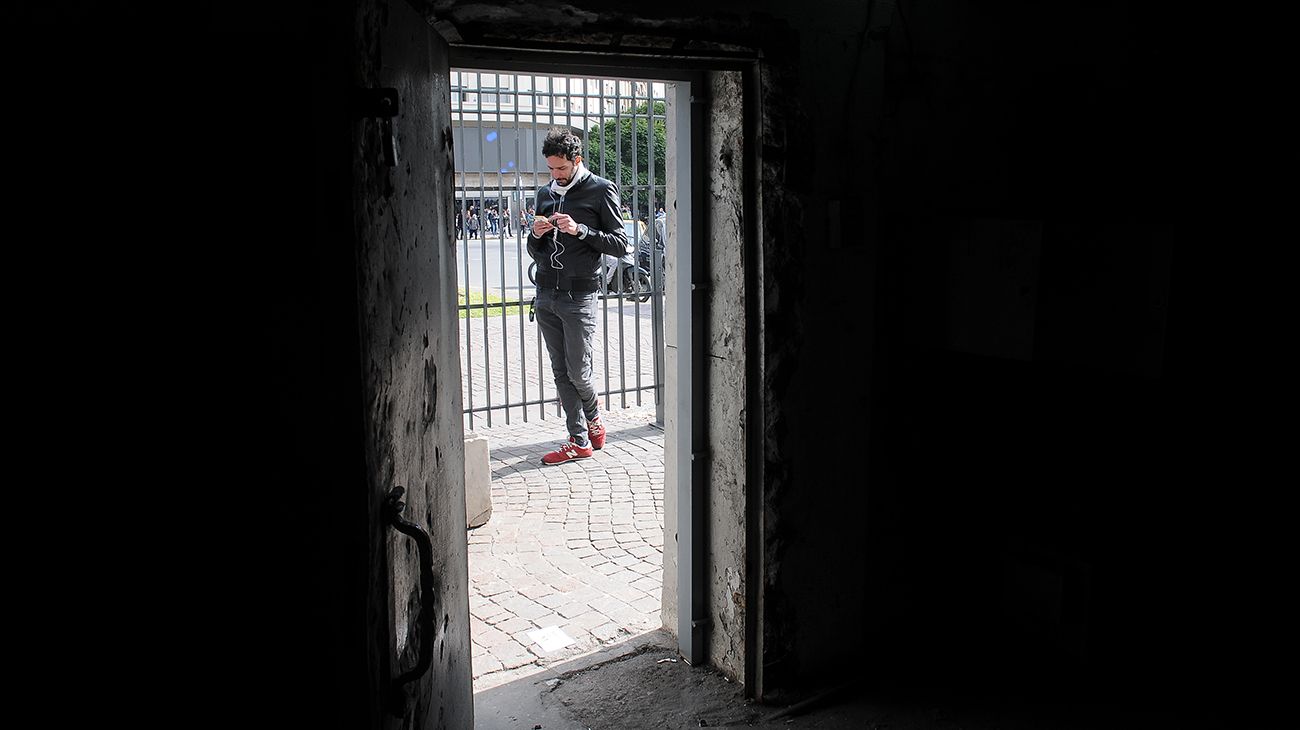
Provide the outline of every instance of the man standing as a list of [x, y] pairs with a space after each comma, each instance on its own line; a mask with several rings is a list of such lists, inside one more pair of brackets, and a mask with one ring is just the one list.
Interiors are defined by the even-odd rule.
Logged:
[[543, 456], [543, 464], [555, 464], [588, 457], [605, 444], [605, 430], [599, 416], [599, 405], [593, 381], [592, 361], [593, 339], [596, 327], [596, 293], [600, 287], [602, 254], [621, 257], [632, 252], [620, 219], [618, 191], [615, 184], [590, 172], [582, 163], [582, 140], [566, 130], [553, 129], [543, 140], [542, 153], [550, 171], [551, 183], [536, 191], [535, 213], [526, 249], [537, 264], [535, 312], [548, 351], [558, 393], [566, 418], [569, 441], [559, 449]]

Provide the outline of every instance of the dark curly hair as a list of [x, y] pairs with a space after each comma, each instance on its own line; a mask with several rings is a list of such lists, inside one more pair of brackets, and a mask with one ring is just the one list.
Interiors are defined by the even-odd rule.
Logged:
[[559, 156], [571, 161], [575, 161], [577, 156], [582, 155], [582, 140], [567, 130], [552, 128], [542, 142], [542, 157]]

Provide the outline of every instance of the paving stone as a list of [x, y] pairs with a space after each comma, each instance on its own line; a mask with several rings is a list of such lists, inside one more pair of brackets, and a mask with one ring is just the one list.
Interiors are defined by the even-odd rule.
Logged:
[[662, 581], [648, 577], [644, 577], [640, 579], [633, 581], [630, 585], [635, 588], [648, 592], [660, 587], [661, 587]]
[[589, 609], [589, 604], [578, 602], [573, 602], [557, 607], [556, 612], [566, 619], [572, 619], [588, 611]]
[[502, 581], [491, 581], [480, 584], [475, 584], [474, 589], [479, 595], [491, 597], [506, 593], [512, 590], [511, 585]]
[[627, 608], [628, 604], [616, 598], [606, 595], [602, 595], [595, 599], [588, 601], [586, 605], [590, 606], [591, 609], [599, 612], [605, 614], [615, 610], [622, 610]]
[[472, 678], [477, 679], [483, 675], [499, 671], [505, 668], [504, 664], [497, 658], [489, 654], [481, 657], [476, 657], [472, 658]]
[[591, 586], [584, 586], [580, 589], [567, 594], [574, 602], [587, 603], [594, 600], [607, 595]]
[[538, 583], [533, 585], [521, 586], [518, 591], [525, 596], [536, 601], [545, 596], [552, 595], [558, 591], [548, 583]]
[[525, 597], [521, 597], [512, 600], [500, 602], [500, 605], [512, 614], [525, 619], [530, 619], [538, 617], [549, 612], [545, 607]]
[[537, 657], [525, 648], [520, 646], [518, 651], [509, 654], [497, 656], [504, 669], [512, 669], [536, 662]]
[[551, 613], [531, 620], [536, 628], [545, 628], [551, 626], [557, 626], [566, 619], [557, 613]]
[[535, 627], [531, 621], [519, 616], [513, 616], [497, 625], [494, 627], [510, 635], [514, 635], [521, 631], [534, 629]]
[[[615, 609], [605, 614], [610, 619], [621, 624], [631, 626], [638, 626], [643, 624], [649, 620], [649, 614], [651, 610], [657, 610], [657, 603], [654, 609], [646, 610], [641, 610], [630, 605], [624, 609]], [[641, 598], [634, 600], [645, 600], [644, 593]]]
[[600, 551], [600, 553], [607, 561], [617, 565], [617, 560], [630, 557], [630, 554], [624, 549], [620, 547], [610, 548]]
[[[620, 571], [607, 575], [608, 578], [617, 582], [623, 585], [631, 585], [636, 581], [640, 580], [646, 576], [631, 570], [630, 567], [626, 567], [620, 566]], [[639, 561], [634, 560], [633, 564], [639, 564]]]
[[516, 618], [514, 615], [502, 609], [499, 613], [484, 619], [485, 623], [495, 626], [511, 619]]
[[628, 636], [630, 633], [626, 628], [614, 622], [610, 622], [594, 628], [590, 631], [593, 636], [603, 643], [609, 643]]
[[492, 626], [486, 626], [481, 630], [471, 632], [471, 639], [473, 643], [491, 650], [491, 649], [507, 645], [511, 638], [509, 633]]
[[621, 567], [612, 562], [606, 562], [594, 567], [595, 571], [603, 575], [607, 575], [618, 572], [623, 569]]
[[589, 632], [593, 628], [608, 623], [611, 618], [602, 612], [596, 611], [590, 611], [573, 619], [572, 623], [576, 624]]
[[538, 599], [538, 603], [547, 608], [554, 610], [563, 605], [573, 601], [566, 593], [557, 592], [550, 595]]
[[491, 624], [509, 617], [513, 615], [498, 605], [489, 603], [486, 607], [476, 608], [471, 607], [470, 612], [472, 618], [476, 618], [487, 624]]
[[631, 607], [643, 613], [647, 613], [658, 612], [661, 607], [661, 601], [659, 597], [647, 595], [646, 597], [632, 602]]
[[608, 591], [611, 596], [629, 602], [633, 601], [645, 595], [643, 591], [632, 587], [628, 585], [621, 585]]

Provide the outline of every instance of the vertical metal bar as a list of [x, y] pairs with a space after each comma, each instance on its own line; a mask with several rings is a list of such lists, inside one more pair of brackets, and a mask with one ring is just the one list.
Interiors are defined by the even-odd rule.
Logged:
[[707, 524], [706, 462], [707, 424], [702, 418], [708, 414], [702, 407], [704, 393], [702, 331], [706, 314], [703, 296], [692, 284], [704, 280], [703, 263], [703, 205], [697, 211], [695, 202], [702, 198], [704, 134], [705, 111], [702, 80], [698, 75], [693, 82], [676, 85], [673, 107], [677, 120], [675, 158], [683, 163], [676, 166], [678, 199], [675, 213], [678, 229], [674, 293], [674, 345], [677, 350], [676, 404], [677, 426], [674, 443], [677, 487], [678, 602], [678, 632], [679, 650], [687, 661], [698, 666], [706, 661], [708, 615], [706, 570]]
[[[462, 144], [454, 147], [453, 153], [459, 151], [462, 161], [458, 176], [461, 183], [461, 191], [462, 227], [461, 232], [464, 261], [465, 343], [466, 366], [464, 375], [465, 381], [467, 410], [470, 430], [474, 429], [473, 392], [473, 355], [472, 318], [470, 306], [470, 277], [467, 193], [468, 181], [467, 142], [465, 138], [467, 131], [462, 101], [456, 114], [459, 118], [462, 135]], [[462, 89], [467, 87], [466, 74], [461, 73]]]
[[657, 151], [655, 144], [655, 125], [657, 118], [653, 88], [653, 82], [650, 82], [649, 120], [650, 131], [649, 178], [650, 185], [648, 199], [650, 224], [648, 228], [650, 256], [651, 308], [653, 352], [652, 362], [654, 390], [654, 399], [656, 410], [656, 423], [662, 425], [664, 421], [662, 370], [663, 335], [662, 306], [660, 294], [661, 284], [658, 272], [658, 242], [656, 196], [655, 158]]
[[[601, 296], [603, 315], [603, 365], [605, 389], [605, 411], [611, 410], [609, 347], [609, 310], [608, 289], [602, 284], [603, 290]], [[606, 81], [602, 80], [600, 84], [600, 107], [599, 112], [600, 176], [609, 179], [606, 170], [607, 163], [606, 142], [605, 87]], [[607, 266], [602, 270], [602, 274], [607, 277]]]
[[487, 427], [492, 428], [492, 379], [489, 335], [486, 305], [488, 291], [487, 276], [487, 251], [486, 218], [484, 204], [486, 197], [486, 186], [483, 168], [486, 162], [483, 146], [483, 110], [482, 73], [477, 76], [478, 95], [477, 114], [479, 159], [479, 213], [480, 217], [478, 229], [482, 259], [480, 267], [482, 271], [483, 325], [485, 380], [485, 398]]
[[709, 634], [708, 527], [709, 412], [706, 401], [708, 390], [707, 348], [709, 318], [707, 285], [710, 281], [707, 231], [710, 225], [704, 182], [706, 177], [703, 157], [710, 148], [708, 120], [710, 99], [708, 87], [701, 83], [691, 87], [697, 95], [690, 104], [691, 122], [690, 132], [698, 146], [689, 159], [691, 179], [690, 194], [694, 215], [691, 222], [691, 273], [688, 293], [692, 321], [689, 369], [691, 381], [690, 419], [692, 423], [691, 438], [691, 479], [689, 488], [691, 511], [689, 527], [697, 548], [691, 557], [690, 570], [693, 587], [691, 610], [695, 635], [691, 641], [699, 641], [698, 653], [707, 662]]
[[515, 164], [516, 194], [520, 208], [517, 223], [519, 227], [516, 238], [517, 248], [517, 276], [520, 305], [518, 309], [518, 316], [520, 343], [521, 411], [524, 422], [528, 423], [528, 397], [526, 363], [527, 363], [524, 315], [525, 286], [523, 282], [525, 278], [524, 252], [524, 222], [526, 218], [522, 215], [526, 208], [522, 180], [522, 171], [521, 139], [523, 135], [520, 107], [520, 77], [517, 73], [514, 77], [515, 143]]
[[[566, 133], [572, 129], [572, 119], [570, 106], [571, 98], [571, 79], [567, 76], [562, 77], [564, 84], [564, 92], [563, 96], [564, 102], [564, 125]], [[563, 416], [562, 409], [562, 401], [557, 397], [556, 406], [556, 412], [557, 418]], [[559, 205], [563, 205], [562, 198]]]
[[[633, 197], [633, 227], [635, 242], [635, 247], [639, 252], [640, 240], [640, 219], [638, 215], [638, 207], [640, 187], [639, 180], [638, 162], [639, 136], [636, 118], [636, 86], [634, 81], [633, 92], [634, 97], [633, 106], [633, 176], [637, 183], [637, 189]], [[635, 395], [637, 406], [642, 405], [641, 376], [640, 319], [640, 304], [639, 297], [633, 296], [634, 317], [633, 321], [634, 339], [635, 377], [636, 391]], [[634, 267], [632, 271], [634, 284], [633, 288], [634, 294], [639, 286]], [[634, 263], [636, 258], [634, 253]]]
[[510, 300], [506, 295], [506, 237], [507, 223], [505, 217], [500, 210], [503, 197], [502, 170], [506, 169], [503, 163], [503, 145], [502, 135], [504, 127], [501, 74], [495, 76], [496, 82], [496, 148], [498, 156], [496, 171], [496, 194], [495, 199], [498, 209], [498, 247], [500, 256], [501, 292], [501, 302], [500, 317], [502, 341], [502, 362], [503, 403], [506, 425], [510, 424], [510, 364], [506, 304]]
[[[620, 399], [622, 409], [627, 407], [626, 389], [625, 336], [622, 289], [621, 284], [618, 288], [619, 369]], [[623, 164], [621, 152], [622, 112], [623, 103], [622, 94], [624, 80], [620, 79], [616, 83], [616, 97], [617, 101], [616, 112], [617, 127], [616, 144], [616, 169], [619, 181], [620, 201], [627, 191], [622, 183], [623, 177]], [[632, 194], [635, 198], [635, 179], [632, 179], [633, 189]]]
[[[546, 416], [545, 409], [545, 392], [546, 372], [544, 368], [542, 352], [545, 347], [539, 324], [535, 324], [538, 340], [538, 348], [537, 355], [539, 379], [539, 417], [545, 421]], [[537, 109], [540, 99], [540, 95], [536, 93], [538, 76], [533, 75], [534, 101], [533, 105], [534, 111], [534, 123], [537, 124]], [[534, 184], [537, 182], [538, 161], [533, 158]], [[540, 156], [540, 150], [538, 150], [538, 156]], [[538, 201], [534, 200], [535, 206]], [[540, 189], [541, 186], [534, 186]], [[548, 92], [550, 87], [548, 83]]]

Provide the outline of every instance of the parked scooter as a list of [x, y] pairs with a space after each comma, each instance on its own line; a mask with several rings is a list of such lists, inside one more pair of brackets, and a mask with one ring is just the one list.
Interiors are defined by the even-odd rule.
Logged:
[[658, 285], [661, 295], [666, 289], [665, 266], [665, 248], [662, 238], [655, 242], [656, 256], [652, 256], [650, 242], [645, 239], [640, 241], [637, 257], [638, 266], [646, 272], [651, 272], [654, 263], [653, 259], [657, 256], [658, 269], [657, 276], [651, 277], [652, 285]]
[[651, 295], [652, 287], [648, 268], [637, 265], [630, 253], [618, 258], [603, 254], [605, 287], [608, 296], [615, 296], [621, 293], [626, 297], [641, 302], [647, 302]]

